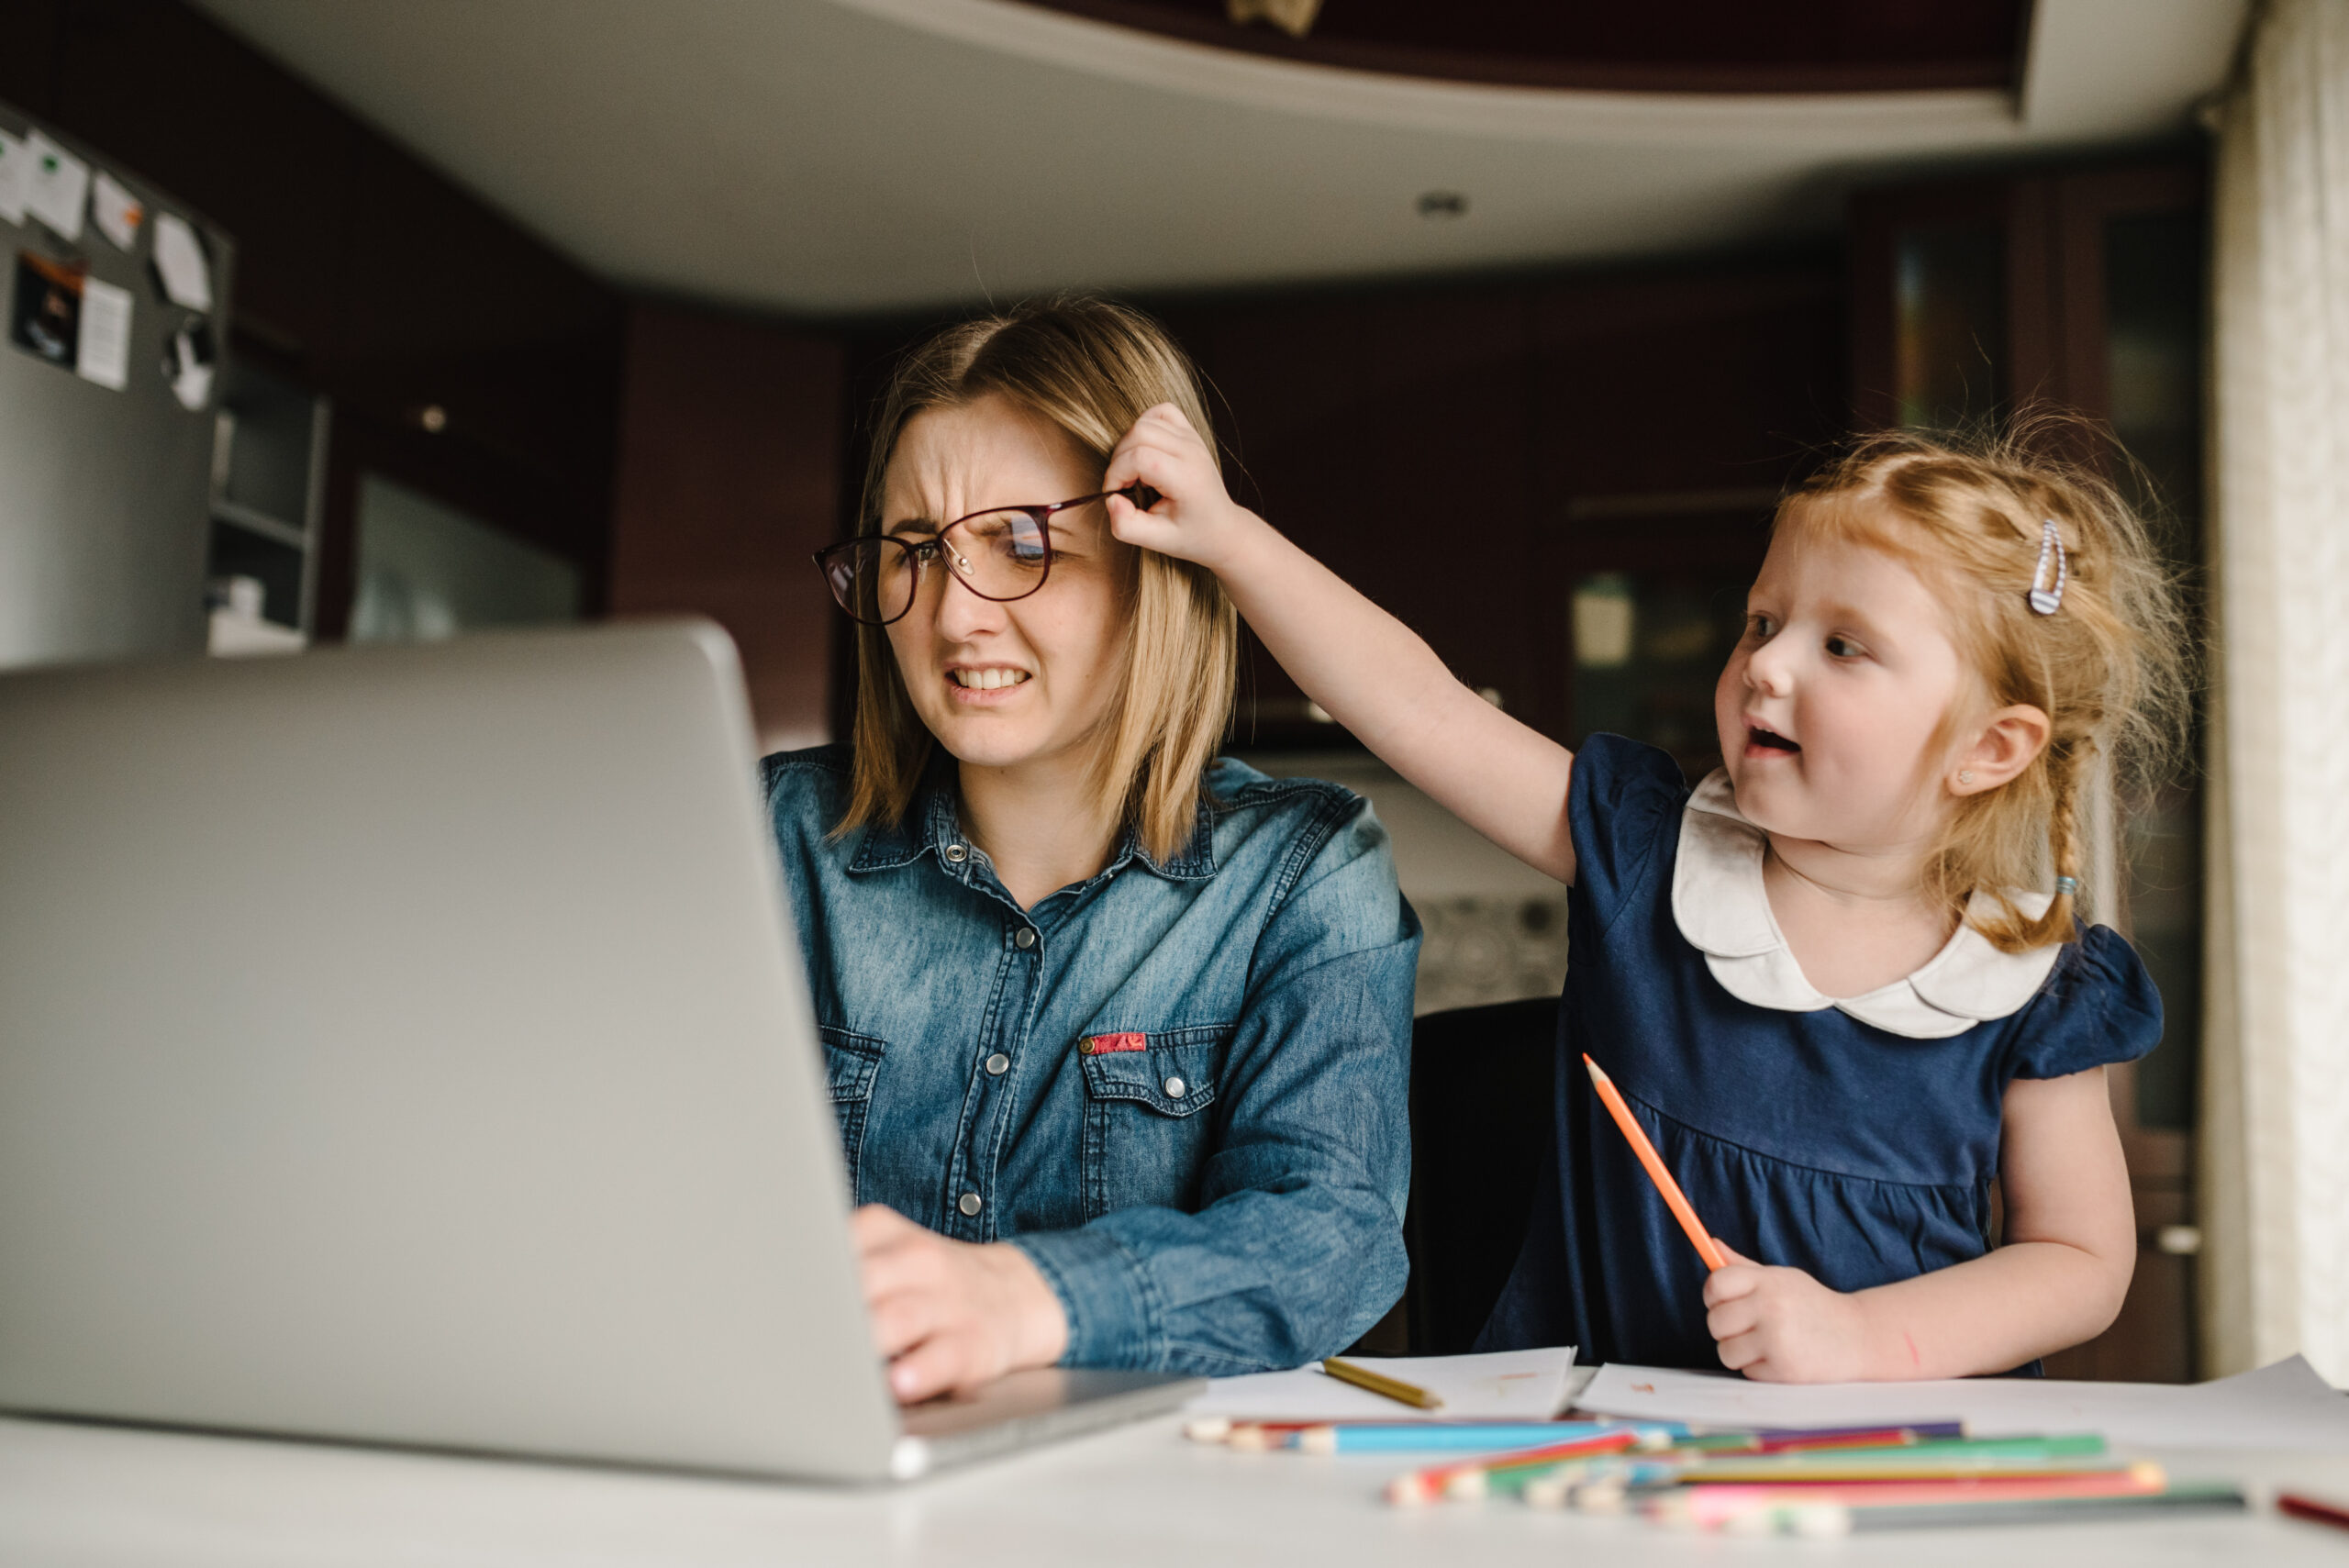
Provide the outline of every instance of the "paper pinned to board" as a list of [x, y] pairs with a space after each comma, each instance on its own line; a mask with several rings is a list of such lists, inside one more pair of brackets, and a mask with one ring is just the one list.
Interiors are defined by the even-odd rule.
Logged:
[[170, 301], [186, 309], [207, 313], [214, 307], [208, 261], [201, 240], [191, 224], [175, 213], [161, 211], [155, 220], [152, 264]]
[[117, 248], [126, 250], [133, 249], [145, 210], [138, 196], [103, 170], [96, 173], [91, 194], [92, 215], [99, 229]]
[[2162, 1447], [2349, 1452], [2349, 1397], [2324, 1382], [2302, 1357], [2295, 1356], [2257, 1371], [2199, 1385], [2156, 1385], [1996, 1377], [1908, 1383], [1791, 1385], [1757, 1383], [1738, 1376], [1610, 1364], [1602, 1367], [1575, 1401], [1578, 1408], [1596, 1414], [1689, 1422], [1726, 1428], [1886, 1426], [1962, 1419], [1972, 1436], [2097, 1430], [2113, 1443]]
[[1438, 1357], [1390, 1358], [1346, 1356], [1355, 1365], [1426, 1388], [1443, 1401], [1441, 1408], [1422, 1412], [1326, 1374], [1315, 1364], [1294, 1370], [1216, 1379], [1186, 1407], [1186, 1413], [1271, 1421], [1545, 1420], [1558, 1415], [1568, 1400], [1574, 1348], [1564, 1348]]
[[20, 225], [26, 218], [30, 191], [31, 159], [21, 139], [0, 130], [0, 220]]
[[28, 133], [24, 145], [30, 165], [28, 177], [27, 210], [68, 242], [79, 240], [90, 186], [90, 167], [37, 130]]
[[118, 392], [127, 388], [133, 314], [133, 297], [128, 290], [86, 276], [83, 282], [75, 369], [83, 378]]

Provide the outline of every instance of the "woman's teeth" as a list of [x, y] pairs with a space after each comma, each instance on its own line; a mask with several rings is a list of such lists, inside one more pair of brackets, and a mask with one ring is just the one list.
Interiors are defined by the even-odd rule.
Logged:
[[1027, 671], [996, 668], [981, 670], [957, 669], [949, 672], [951, 680], [965, 689], [992, 690], [1018, 684], [1030, 678]]

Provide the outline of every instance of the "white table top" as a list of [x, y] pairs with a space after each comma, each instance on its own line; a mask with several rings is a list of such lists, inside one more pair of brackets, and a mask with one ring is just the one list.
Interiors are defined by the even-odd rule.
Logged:
[[904, 1489], [838, 1490], [0, 1418], [0, 1563], [235, 1568], [406, 1565], [864, 1563], [1228, 1567], [1260, 1562], [1424, 1563], [1471, 1551], [1478, 1567], [1558, 1562], [1586, 1550], [1594, 1562], [1718, 1562], [1726, 1555], [1831, 1554], [1837, 1562], [1974, 1564], [1994, 1552], [2004, 1568], [2028, 1564], [2349, 1563], [2349, 1533], [2282, 1518], [2266, 1507], [2277, 1485], [2349, 1498], [2349, 1459], [2231, 1454], [2170, 1455], [2174, 1477], [2229, 1479], [2250, 1485], [2259, 1507], [2248, 1516], [2190, 1515], [2112, 1524], [1873, 1534], [1837, 1541], [1753, 1540], [1668, 1534], [1637, 1520], [1537, 1512], [1512, 1501], [1398, 1510], [1379, 1500], [1379, 1486], [1411, 1462], [1375, 1456], [1250, 1455], [1186, 1441], [1172, 1417], [957, 1471]]

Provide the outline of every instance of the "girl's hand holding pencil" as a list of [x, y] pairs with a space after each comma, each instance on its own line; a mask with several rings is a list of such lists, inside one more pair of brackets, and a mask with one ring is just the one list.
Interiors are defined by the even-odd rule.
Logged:
[[1709, 1275], [1704, 1291], [1708, 1324], [1725, 1366], [1758, 1382], [1847, 1382], [1866, 1379], [1867, 1314], [1856, 1296], [1833, 1291], [1800, 1269], [1758, 1264], [1716, 1240], [1728, 1262]]

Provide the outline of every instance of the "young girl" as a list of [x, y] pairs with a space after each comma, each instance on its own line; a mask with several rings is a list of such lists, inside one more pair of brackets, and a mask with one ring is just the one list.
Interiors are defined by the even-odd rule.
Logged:
[[[1585, 1360], [1729, 1368], [1772, 1381], [1926, 1378], [2002, 1372], [2100, 1333], [2122, 1304], [2137, 1249], [2128, 1182], [2102, 1069], [2149, 1051], [2162, 1033], [2159, 996], [2124, 940], [2076, 920], [2082, 798], [2099, 759], [2162, 735], [2176, 677], [2174, 600], [2142, 528], [2109, 485], [2004, 449], [1977, 456], [1908, 435], [1872, 439], [1784, 503], [1715, 703], [1724, 767], [1690, 790], [1664, 752], [1607, 735], [1573, 755], [1461, 686], [1420, 639], [1228, 496], [1198, 434], [1169, 407], [1140, 419], [1112, 457], [1103, 488], [1145, 484], [1163, 497], [1149, 512], [1111, 502], [1118, 537], [1213, 569], [1259, 636], [1305, 692], [1403, 775], [1524, 862], [1570, 884], [1570, 968], [1562, 999], [1556, 1145], [1518, 1266], [1484, 1334], [1486, 1348], [1572, 1342]], [[1581, 1053], [1609, 1073], [1730, 1261], [1709, 1276], [1590, 1088]], [[2003, 1244], [1989, 1246], [1992, 1176], [2003, 1179]]]

